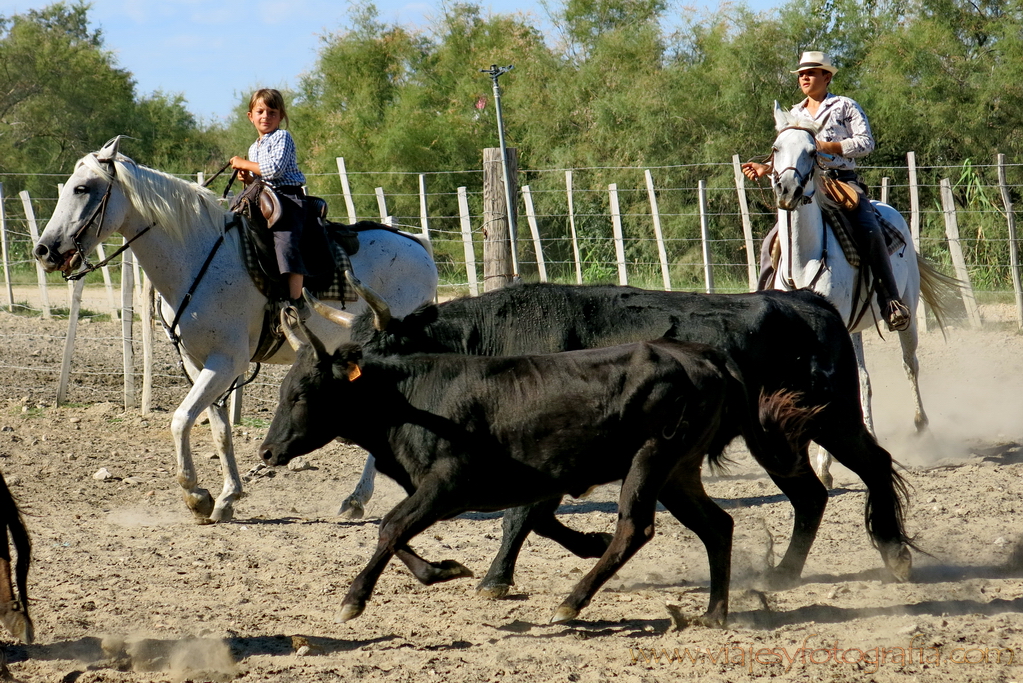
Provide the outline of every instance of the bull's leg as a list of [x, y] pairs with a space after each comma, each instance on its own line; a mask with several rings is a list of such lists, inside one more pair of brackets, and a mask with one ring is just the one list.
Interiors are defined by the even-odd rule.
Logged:
[[624, 480], [620, 496], [618, 521], [613, 538], [608, 548], [590, 572], [582, 578], [570, 594], [558, 608], [550, 622], [557, 623], [575, 619], [582, 608], [588, 605], [597, 590], [654, 535], [654, 519], [658, 489], [664, 484], [665, 467], [658, 457], [664, 450], [663, 445], [652, 438], [641, 448]]
[[[175, 412], [171, 422], [171, 430], [175, 445], [177, 460], [177, 481], [182, 488], [185, 502], [200, 523], [210, 523], [215, 509], [214, 502], [208, 491], [198, 486], [190, 445], [190, 432], [199, 415], [227, 390], [232, 382], [244, 369], [236, 367], [236, 359], [228, 356], [212, 356], [198, 373], [196, 364], [186, 356], [186, 369], [194, 379], [194, 384]], [[241, 484], [234, 457], [229, 428], [225, 428], [222, 437], [218, 443], [218, 449], [227, 445], [228, 449], [219, 453], [225, 474], [225, 488], [222, 494], [218, 513], [221, 518], [230, 513], [232, 500], [241, 494]], [[231, 471], [238, 481], [230, 481]], [[211, 415], [211, 424], [215, 421]]]
[[793, 472], [783, 476], [767, 471], [779, 489], [789, 498], [794, 510], [793, 530], [790, 542], [782, 559], [777, 566], [767, 572], [767, 582], [770, 587], [777, 590], [790, 588], [798, 584], [806, 560], [819, 528], [828, 500], [828, 491], [810, 467], [806, 446], [800, 455], [800, 463]]
[[555, 512], [561, 501], [559, 497], [531, 505], [505, 510], [502, 526], [503, 532], [501, 546], [486, 575], [477, 588], [477, 593], [483, 597], [495, 599], [505, 597], [514, 583], [514, 568], [522, 545], [531, 530], [558, 543], [577, 556], [586, 558], [599, 557], [604, 553], [613, 535], [599, 532], [579, 532], [564, 525], [555, 517]]
[[727, 621], [730, 578], [730, 565], [734, 525], [733, 518], [707, 496], [702, 483], [699, 469], [680, 469], [660, 492], [657, 498], [676, 518], [699, 537], [707, 549], [710, 572], [710, 598], [707, 611], [697, 622], [707, 626], [724, 627]]
[[396, 549], [395, 554], [408, 568], [419, 581], [425, 585], [430, 585], [459, 578], [474, 578], [474, 573], [459, 562], [452, 560], [444, 560], [440, 562], [430, 562], [421, 557], [409, 546], [405, 545]]
[[362, 473], [354, 491], [343, 501], [338, 511], [338, 515], [352, 519], [359, 519], [364, 516], [366, 506], [374, 493], [374, 481], [376, 472], [375, 465], [375, 459], [372, 454], [368, 454]]
[[848, 415], [835, 420], [830, 405], [827, 411], [830, 419], [820, 431], [819, 440], [834, 456], [838, 461], [858, 475], [867, 487], [866, 518], [867, 528], [873, 543], [880, 551], [885, 565], [895, 580], [902, 582], [909, 581], [912, 567], [911, 543], [904, 529], [904, 513], [908, 496], [903, 478], [895, 471], [891, 455], [868, 433], [862, 423]]
[[356, 618], [363, 612], [378, 579], [393, 555], [400, 550], [410, 554], [407, 544], [409, 540], [451, 511], [441, 506], [441, 501], [448, 495], [449, 487], [441, 477], [427, 476], [421, 481], [417, 491], [397, 505], [382, 519], [377, 548], [367, 565], [356, 577], [343, 601], [339, 619], [343, 622]]

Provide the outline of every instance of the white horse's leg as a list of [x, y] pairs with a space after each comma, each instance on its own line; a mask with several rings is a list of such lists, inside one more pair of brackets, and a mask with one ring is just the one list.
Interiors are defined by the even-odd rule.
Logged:
[[923, 407], [919, 385], [919, 364], [916, 353], [918, 346], [918, 330], [917, 321], [915, 315], [911, 319], [911, 323], [909, 327], [899, 333], [901, 343], [904, 368], [911, 385], [915, 407], [914, 423], [918, 432], [924, 431], [929, 422]]
[[[208, 490], [199, 487], [192, 457], [190, 442], [190, 432], [199, 415], [226, 391], [238, 373], [227, 369], [219, 371], [213, 369], [219, 365], [227, 365], [229, 361], [218, 362], [214, 359], [208, 360], [206, 367], [198, 372], [194, 363], [185, 356], [186, 368], [194, 379], [194, 384], [172, 417], [171, 430], [175, 445], [177, 460], [177, 481], [184, 490], [183, 497], [187, 506], [201, 523], [208, 523], [215, 509], [213, 500]], [[226, 452], [220, 451], [221, 462], [225, 472], [225, 492], [227, 488], [227, 472], [234, 472], [236, 497], [241, 493], [241, 484], [234, 459], [229, 428], [223, 430], [223, 436], [218, 435], [218, 428], [214, 426], [214, 433], [218, 438], [218, 451], [225, 440], [228, 446]], [[216, 418], [210, 410], [211, 426], [219, 420], [222, 425], [226, 424], [226, 413]]]
[[227, 408], [214, 403], [207, 409], [212, 433], [220, 459], [221, 467], [224, 480], [222, 493], [218, 498], [209, 519], [213, 522], [229, 522], [233, 517], [233, 502], [242, 496], [242, 485], [234, 453], [231, 429]]
[[365, 508], [372, 496], [374, 490], [375, 466], [375, 459], [372, 454], [368, 454], [361, 477], [352, 494], [344, 500], [338, 512], [338, 516], [346, 516], [352, 519], [358, 519], [363, 517], [365, 513]]

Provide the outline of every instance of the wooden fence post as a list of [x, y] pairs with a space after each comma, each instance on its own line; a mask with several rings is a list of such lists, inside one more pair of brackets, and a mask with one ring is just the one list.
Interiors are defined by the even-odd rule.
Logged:
[[83, 278], [73, 283], [68, 282], [71, 292], [68, 325], [58, 385], [56, 400], [56, 406], [59, 407], [65, 403], [69, 379], [70, 367], [74, 348], [81, 301], [85, 283]]
[[889, 198], [889, 192], [890, 178], [886, 176], [881, 178], [880, 193], [880, 199], [881, 203], [888, 204], [890, 205]]
[[608, 185], [611, 214], [613, 235], [619, 281], [620, 285], [628, 285], [625, 257], [623, 229], [617, 189], [617, 185], [613, 183]]
[[710, 294], [714, 292], [714, 283], [711, 259], [712, 258], [710, 244], [709, 225], [707, 213], [706, 198], [706, 181], [700, 180], [698, 183], [701, 236], [704, 265], [706, 293]]
[[1007, 223], [1010, 254], [1010, 265], [1016, 303], [1017, 323], [1018, 329], [1023, 329], [1023, 286], [1021, 286], [1021, 278], [1016, 227], [1013, 206], [1006, 178], [1005, 159], [1005, 154], [997, 154], [997, 162], [999, 186], [1004, 206]]
[[429, 224], [426, 178], [425, 174], [419, 174], [418, 178], [419, 182], [420, 217], [422, 234], [430, 241]]
[[523, 200], [526, 211], [527, 221], [529, 225], [534, 245], [540, 282], [547, 282], [548, 278], [544, 259], [540, 237], [534, 206], [532, 200], [530, 187], [526, 184], [522, 189]]
[[[38, 242], [39, 234], [30, 196], [28, 190], [23, 190], [19, 194], [22, 201], [31, 238], [33, 245]], [[42, 303], [42, 319], [51, 319], [52, 316], [47, 287], [46, 275], [41, 265], [37, 260], [35, 264], [37, 274], [37, 278], [40, 288]]]
[[143, 363], [143, 381], [141, 399], [141, 415], [149, 415], [152, 411], [153, 365], [153, 331], [155, 291], [151, 279], [145, 275], [142, 291], [142, 309], [140, 314], [142, 327]]
[[132, 342], [134, 278], [132, 250], [128, 249], [123, 252], [121, 275], [122, 314], [121, 318], [122, 324], [123, 367], [124, 371], [124, 404], [125, 410], [133, 409], [138, 406], [135, 394], [134, 365], [134, 354]]
[[[916, 253], [921, 255], [920, 244], [921, 220], [920, 210], [919, 189], [915, 152], [911, 151], [907, 153], [907, 161], [910, 203], [910, 230]], [[921, 297], [917, 310], [918, 329], [922, 332], [926, 332], [928, 327], [927, 318], [927, 304]]]
[[6, 217], [4, 205], [3, 185], [0, 182], [0, 249], [2, 249], [3, 268], [8, 304], [8, 311], [13, 313], [14, 298], [9, 265], [8, 246], [6, 226]]
[[385, 196], [383, 187], [376, 187], [375, 191], [381, 223], [389, 225], [388, 219], [389, 215], [387, 209]]
[[[512, 255], [516, 248], [517, 208], [515, 204], [507, 208], [501, 148], [484, 148], [483, 153], [483, 230], [484, 290], [489, 291], [500, 288], [511, 282], [521, 274], [514, 272], [518, 254]], [[508, 177], [511, 184], [508, 194], [514, 199], [518, 196], [517, 179], [517, 148], [507, 148]], [[507, 215], [510, 209], [511, 216]]]
[[655, 188], [651, 173], [648, 169], [644, 171], [654, 230], [657, 246], [662, 274], [662, 280], [665, 291], [671, 291], [671, 284], [666, 252], [662, 231], [658, 206]]
[[950, 181], [946, 179], [941, 179], [939, 184], [947, 237], [949, 244], [950, 252], [955, 269], [957, 278], [963, 282], [963, 299], [972, 328], [979, 329], [983, 326], [961, 246], [957, 218]]
[[345, 161], [343, 157], [336, 157], [336, 162], [347, 212], [349, 224], [353, 224], [357, 222], [357, 217], [352, 194], [348, 178]]
[[747, 271], [749, 291], [756, 291], [758, 284], [759, 252], [755, 246], [753, 238], [751, 220], [745, 188], [745, 177], [742, 173], [739, 155], [733, 155], [732, 159], [734, 179], [738, 198], [747, 259]]
[[574, 213], [573, 186], [573, 176], [572, 171], [565, 171], [565, 177], [567, 198], [568, 214], [571, 236], [575, 265], [577, 283], [582, 284], [583, 280], [582, 275], [580, 251], [576, 229]]
[[458, 202], [467, 276], [470, 292], [474, 296], [479, 294], [475, 255], [471, 231], [471, 225], [466, 186], [457, 188]]

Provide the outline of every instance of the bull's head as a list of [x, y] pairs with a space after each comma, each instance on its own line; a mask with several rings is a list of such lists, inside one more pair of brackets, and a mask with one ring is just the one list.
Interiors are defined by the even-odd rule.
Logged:
[[282, 328], [289, 342], [296, 351], [296, 359], [283, 381], [280, 390], [280, 400], [266, 437], [258, 450], [261, 459], [269, 465], [283, 465], [296, 457], [320, 448], [339, 435], [338, 428], [344, 418], [343, 411], [350, 402], [346, 400], [348, 384], [358, 378], [362, 350], [358, 344], [344, 344], [333, 354], [328, 353], [320, 340], [306, 328], [293, 308], [288, 307], [281, 312]]

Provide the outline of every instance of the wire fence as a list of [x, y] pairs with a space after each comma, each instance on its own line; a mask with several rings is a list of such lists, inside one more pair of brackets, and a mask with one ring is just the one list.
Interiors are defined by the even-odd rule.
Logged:
[[[530, 169], [521, 171], [517, 231], [522, 279], [589, 283], [626, 282], [641, 287], [704, 291], [712, 269], [714, 292], [749, 291], [750, 244], [743, 230], [744, 219], [749, 222], [754, 252], [776, 219], [772, 193], [766, 185], [737, 188], [734, 162], [645, 168]], [[860, 167], [874, 198], [886, 199], [919, 229], [920, 252], [950, 273], [953, 264], [946, 232], [948, 209], [940, 197], [943, 179], [951, 189], [967, 271], [981, 302], [1012, 303], [1014, 289], [1010, 230], [1011, 204], [1023, 186], [1023, 164], [1002, 163], [1000, 179], [998, 162], [915, 166], [910, 157], [904, 167]], [[482, 267], [484, 224], [482, 170], [436, 173], [376, 172], [345, 168], [343, 173], [308, 174], [308, 191], [327, 200], [331, 220], [348, 223], [352, 218], [390, 222], [412, 232], [428, 231], [441, 275], [441, 298], [470, 293]], [[33, 257], [32, 212], [41, 231], [57, 204], [59, 176], [34, 176], [35, 185], [52, 181], [53, 192], [27, 197], [10, 190], [25, 185], [26, 177], [0, 174], [0, 217], [5, 237], [3, 280], [9, 294], [0, 291], [0, 305], [27, 316], [42, 312]], [[61, 334], [58, 322], [46, 335], [0, 330], [0, 347], [9, 350], [0, 361], [0, 376], [10, 399], [45, 395], [61, 354], [18, 355], [13, 349], [50, 347]], [[101, 400], [120, 401], [122, 335], [111, 327], [112, 335], [92, 344], [118, 356], [100, 366], [95, 359], [75, 360], [72, 369], [71, 401], [76, 387], [107, 386]], [[120, 260], [112, 264], [106, 283], [98, 272], [88, 276], [83, 316], [97, 323], [117, 315], [119, 299], [112, 291], [120, 280]], [[157, 369], [154, 382], [180, 397], [188, 389], [169, 355]], [[248, 392], [255, 404], [271, 405], [276, 399], [277, 370], [270, 369]], [[58, 315], [70, 308], [70, 295], [55, 273], [44, 277], [52, 291], [52, 310]], [[117, 236], [107, 242], [108, 252], [122, 243]], [[620, 250], [614, 238], [620, 229]], [[523, 205], [528, 193], [531, 210]]]

